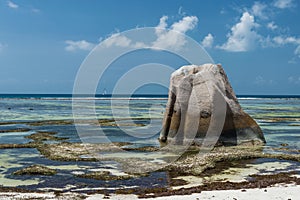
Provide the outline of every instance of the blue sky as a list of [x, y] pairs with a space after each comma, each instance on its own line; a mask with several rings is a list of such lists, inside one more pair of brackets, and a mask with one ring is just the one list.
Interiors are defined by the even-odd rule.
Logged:
[[71, 93], [75, 77], [81, 63], [95, 45], [114, 34], [138, 27], [157, 27], [163, 25], [170, 28], [176, 23], [183, 32], [201, 44], [211, 56], [216, 63], [221, 63], [228, 75], [233, 87], [237, 94], [300, 94], [300, 11], [300, 1], [292, 0], [247, 1], [207, 0], [200, 1], [194, 0], [143, 0], [118, 1], [112, 0], [107, 1], [61, 0], [29, 0], [25, 1], [15, 0], [0, 0], [0, 93]]

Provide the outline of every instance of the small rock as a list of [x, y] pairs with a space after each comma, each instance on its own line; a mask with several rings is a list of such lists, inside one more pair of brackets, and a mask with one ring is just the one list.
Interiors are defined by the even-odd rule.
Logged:
[[284, 146], [288, 146], [288, 144], [286, 143], [282, 143], [279, 145]]
[[29, 166], [25, 168], [18, 170], [14, 172], [13, 171], [13, 175], [45, 175], [49, 176], [50, 175], [54, 175], [56, 174], [56, 170], [52, 169], [42, 165], [32, 165], [30, 166]]

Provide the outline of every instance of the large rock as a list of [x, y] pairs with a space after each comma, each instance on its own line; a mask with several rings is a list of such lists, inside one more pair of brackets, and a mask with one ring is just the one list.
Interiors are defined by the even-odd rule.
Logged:
[[201, 145], [205, 144], [214, 145], [218, 144], [225, 145], [256, 144], [263, 144], [265, 141], [262, 131], [255, 121], [246, 113], [242, 109], [223, 69], [221, 65], [209, 64], [205, 64], [201, 66], [194, 65], [184, 66], [174, 72], [171, 76], [168, 101], [163, 121], [163, 127], [160, 134], [160, 141], [165, 142], [174, 142], [178, 143], [191, 142]]

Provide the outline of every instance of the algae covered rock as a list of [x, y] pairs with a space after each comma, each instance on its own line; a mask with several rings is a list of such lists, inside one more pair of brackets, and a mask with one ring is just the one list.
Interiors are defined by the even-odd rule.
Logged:
[[13, 175], [48, 175], [46, 176], [54, 175], [56, 174], [56, 170], [54, 169], [52, 169], [42, 165], [33, 165], [29, 166], [25, 168], [18, 170], [13, 173]]
[[204, 142], [210, 145], [214, 145], [218, 144], [225, 145], [256, 144], [261, 144], [265, 143], [265, 139], [261, 129], [255, 121], [248, 114], [243, 111], [233, 90], [229, 82], [225, 72], [221, 65], [209, 64], [205, 64], [200, 66], [194, 65], [184, 66], [177, 70], [171, 75], [170, 82], [168, 101], [163, 121], [163, 126], [160, 135], [160, 141], [164, 142], [168, 141], [170, 142], [183, 143], [187, 141], [200, 145]]

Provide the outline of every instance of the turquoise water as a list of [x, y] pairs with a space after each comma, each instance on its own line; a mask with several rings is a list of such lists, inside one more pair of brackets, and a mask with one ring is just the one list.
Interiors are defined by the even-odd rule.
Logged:
[[[148, 187], [152, 185], [163, 186], [167, 184], [167, 175], [163, 172], [153, 172], [149, 176], [136, 178], [132, 180], [110, 182], [74, 177], [74, 173], [81, 173], [96, 170], [118, 170], [119, 164], [113, 161], [107, 162], [62, 162], [49, 160], [43, 157], [36, 149], [30, 148], [22, 148], [20, 149], [0, 149], [0, 185], [21, 187], [30, 189], [49, 188], [60, 188], [66, 191], [70, 189], [63, 189], [68, 185], [73, 185], [75, 189], [86, 188], [110, 187], [114, 188], [123, 187]], [[73, 123], [72, 100], [70, 96], [2, 96], [0, 99], [0, 144], [22, 144], [33, 141], [25, 137], [40, 131], [46, 131], [57, 132], [57, 137], [66, 137], [68, 142], [82, 142]], [[128, 101], [128, 98], [123, 98], [115, 99], [111, 101], [109, 97], [99, 97], [95, 99], [95, 114], [98, 119], [111, 119], [114, 117], [118, 119], [118, 126], [112, 126], [113, 122], [108, 122], [101, 126], [107, 138], [113, 142], [129, 142], [133, 143], [135, 147], [144, 146], [159, 146], [158, 138], [159, 130], [155, 129], [147, 129], [149, 124], [154, 123], [157, 127], [161, 127], [163, 115], [165, 108], [167, 98], [163, 96], [150, 96], [142, 97], [135, 97]], [[263, 97], [240, 97], [239, 101], [244, 110], [248, 113], [258, 122], [264, 133], [267, 143], [265, 147], [265, 151], [274, 151], [274, 149], [283, 147], [291, 150], [295, 153], [299, 153], [300, 147], [300, 98], [282, 97]], [[37, 177], [25, 176], [17, 177], [10, 174], [14, 171], [32, 164], [40, 164], [49, 166], [58, 170], [58, 174], [52, 177], [38, 176]], [[94, 116], [86, 115], [82, 123], [79, 125], [84, 127], [87, 132], [91, 131], [96, 131], [95, 126], [91, 125], [91, 120]], [[140, 134], [138, 138], [126, 133], [129, 130], [134, 131]], [[82, 98], [83, 105], [91, 101], [91, 99]], [[112, 101], [115, 109], [114, 116], [111, 110], [111, 105]], [[293, 168], [295, 164], [289, 162], [289, 165]], [[126, 109], [129, 109], [129, 115], [126, 115]], [[19, 129], [16, 133], [13, 131]]]
[[[32, 134], [32, 131], [53, 131], [58, 132], [58, 136], [65, 137], [69, 137], [71, 142], [79, 142], [80, 140], [73, 124], [54, 124], [35, 126], [30, 126], [27, 122], [45, 121], [54, 120], [73, 121], [71, 97], [42, 96], [31, 98], [27, 97], [16, 98], [16, 96], [4, 97], [0, 98], [0, 131], [17, 128], [26, 128], [31, 129], [27, 132], [11, 133], [0, 133], [0, 143], [25, 143], [30, 140], [23, 139], [24, 136]], [[280, 98], [268, 98], [240, 97], [239, 101], [244, 110], [254, 118], [261, 127], [265, 135], [267, 142], [267, 146], [279, 146], [284, 143], [288, 144], [287, 148], [295, 148], [300, 149], [300, 98], [285, 98], [281, 96]], [[147, 132], [146, 127], [144, 130], [139, 127], [130, 126], [131, 121], [130, 118], [135, 118], [139, 119], [133, 123], [140, 123], [147, 125], [150, 123], [149, 118], [153, 119], [158, 127], [162, 120], [164, 109], [167, 99], [162, 96], [136, 97], [129, 101], [129, 106], [127, 99], [119, 99], [111, 101], [110, 99], [105, 97], [96, 98], [95, 103], [96, 117], [100, 119], [112, 119], [111, 102], [116, 109], [114, 118], [121, 118], [120, 126], [125, 125], [127, 130], [131, 128], [144, 131]], [[103, 130], [112, 141], [133, 141], [137, 138], [125, 134], [116, 126], [102, 126]], [[156, 135], [159, 132], [155, 133], [149, 133], [151, 136], [147, 142], [147, 137], [140, 141], [144, 143], [157, 144]], [[124, 114], [127, 108], [129, 108], [129, 115]], [[125, 121], [128, 117], [130, 121]]]
[[260, 126], [266, 138], [267, 142], [266, 146], [277, 147], [283, 146], [280, 144], [288, 144], [287, 148], [296, 149], [300, 149], [300, 98], [240, 98], [239, 101], [244, 110], [254, 118]]

